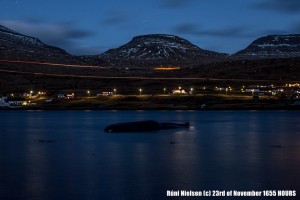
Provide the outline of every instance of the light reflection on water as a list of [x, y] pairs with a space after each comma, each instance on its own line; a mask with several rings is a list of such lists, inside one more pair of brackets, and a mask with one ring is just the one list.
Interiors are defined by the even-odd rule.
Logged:
[[[215, 111], [209, 112], [187, 111], [96, 111], [92, 112], [80, 111], [45, 111], [39, 112], [17, 111], [0, 111], [0, 117], [2, 121], [0, 147], [0, 199], [123, 199], [165, 199], [166, 190], [215, 190], [244, 190], [287, 189], [300, 191], [300, 123], [300, 112], [276, 111]], [[190, 122], [192, 128], [160, 131], [148, 133], [130, 133], [108, 134], [103, 132], [104, 127], [111, 123], [150, 119], [165, 121]]]

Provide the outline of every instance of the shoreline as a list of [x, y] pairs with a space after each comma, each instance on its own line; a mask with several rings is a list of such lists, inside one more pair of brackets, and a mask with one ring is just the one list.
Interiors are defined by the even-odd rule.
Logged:
[[250, 96], [232, 95], [154, 95], [113, 95], [111, 96], [80, 97], [78, 97], [71, 99], [53, 99], [50, 103], [45, 101], [48, 98], [42, 98], [30, 99], [31, 104], [24, 106], [11, 106], [11, 108], [7, 107], [0, 107], [0, 110], [300, 110], [299, 102], [286, 99], [281, 99], [273, 96], [271, 97], [261, 97], [257, 100]]
[[173, 108], [167, 107], [150, 107], [152, 108], [147, 107], [143, 108], [123, 107], [97, 108], [99, 107], [93, 106], [86, 106], [78, 108], [74, 107], [74, 108], [70, 107], [66, 108], [58, 107], [50, 107], [52, 108], [44, 107], [26, 107], [14, 108], [4, 107], [0, 108], [0, 111], [9, 110], [15, 110], [36, 111], [77, 111], [82, 110], [82, 111], [86, 110], [95, 111], [146, 111], [240, 111], [247, 111], [254, 110], [261, 111], [259, 110], [265, 111], [272, 110], [277, 111], [275, 110], [290, 111], [298, 111], [300, 110], [300, 106], [267, 106], [269, 107], [263, 106], [237, 106], [239, 105], [232, 106], [234, 105], [226, 106], [215, 105], [204, 109], [199, 108], [187, 107], [171, 107]]

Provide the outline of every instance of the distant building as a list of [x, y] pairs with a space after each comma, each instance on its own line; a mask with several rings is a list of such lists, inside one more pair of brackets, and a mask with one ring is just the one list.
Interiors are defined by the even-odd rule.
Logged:
[[47, 92], [43, 91], [39, 91], [38, 94], [40, 96], [47, 95]]
[[59, 93], [58, 95], [57, 93], [57, 98], [62, 99], [66, 98], [65, 97], [65, 94], [63, 93]]
[[16, 98], [8, 97], [6, 100], [6, 102], [10, 105], [17, 105], [21, 106], [22, 105], [26, 105], [27, 103], [25, 98]]
[[2, 98], [1, 96], [0, 102], [6, 102], [6, 101], [8, 97], [7, 96], [3, 96]]
[[64, 93], [58, 93], [57, 96], [58, 99], [74, 99], [75, 97], [75, 93], [66, 93], [68, 94]]
[[229, 87], [225, 86], [216, 86], [215, 89], [217, 91], [227, 91], [225, 90]]
[[3, 97], [1, 97], [0, 102], [0, 107], [5, 107], [9, 106], [9, 103], [5, 100], [7, 100], [7, 97], [5, 96]]
[[74, 99], [75, 97], [75, 93], [69, 93], [71, 94], [66, 94], [66, 99]]
[[110, 96], [114, 94], [113, 92], [101, 92], [103, 93], [98, 93], [97, 96]]
[[51, 98], [47, 99], [44, 100], [45, 103], [49, 103], [53, 102], [53, 99]]
[[1, 107], [12, 106], [22, 106], [27, 105], [27, 102], [25, 98], [21, 98], [9, 97], [3, 96], [5, 97], [1, 97], [0, 101], [0, 105]]
[[248, 88], [244, 91], [249, 92], [254, 92], [255, 93], [260, 92], [260, 89], [256, 88], [249, 88], [248, 90]]
[[287, 84], [288, 87], [300, 87], [300, 84], [298, 83], [295, 83], [291, 84]]
[[174, 89], [173, 91], [172, 89], [172, 94], [186, 94], [188, 93], [184, 90], [180, 89]]

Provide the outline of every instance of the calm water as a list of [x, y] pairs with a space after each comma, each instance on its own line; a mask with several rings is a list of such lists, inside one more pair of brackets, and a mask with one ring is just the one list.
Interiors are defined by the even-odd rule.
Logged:
[[[297, 190], [298, 198], [300, 194], [300, 112], [276, 111], [213, 111], [209, 112], [191, 111], [0, 111], [0, 199], [44, 200], [111, 199], [166, 199], [166, 190], [264, 190], [268, 189]], [[148, 133], [127, 133], [109, 134], [103, 132], [104, 127], [110, 123], [152, 119], [163, 121], [175, 121], [182, 122], [189, 121], [191, 125], [190, 129], [182, 129], [170, 130]], [[40, 142], [50, 140], [55, 142]]]

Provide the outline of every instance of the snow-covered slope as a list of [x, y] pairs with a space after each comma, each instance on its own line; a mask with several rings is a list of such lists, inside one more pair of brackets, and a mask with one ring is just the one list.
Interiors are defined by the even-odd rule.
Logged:
[[80, 61], [63, 50], [56, 47], [50, 46], [43, 43], [38, 39], [20, 34], [12, 30], [0, 25], [0, 59], [16, 60], [33, 61], [44, 62], [67, 63], [80, 63]]
[[296, 57], [300, 57], [300, 34], [296, 34], [292, 35], [271, 35], [263, 37], [260, 38], [251, 43], [246, 49], [240, 51], [233, 55], [233, 57], [238, 58], [281, 58]]
[[198, 62], [212, 61], [224, 57], [224, 54], [222, 54], [210, 51], [204, 50], [200, 48], [186, 40], [176, 36], [171, 35], [157, 34], [153, 34], [149, 35], [146, 35], [134, 37], [130, 42], [116, 49], [112, 49], [98, 56], [101, 59], [114, 64], [123, 62], [128, 63], [129, 61], [132, 65], [155, 64], [172, 64], [176, 63], [180, 64]]

